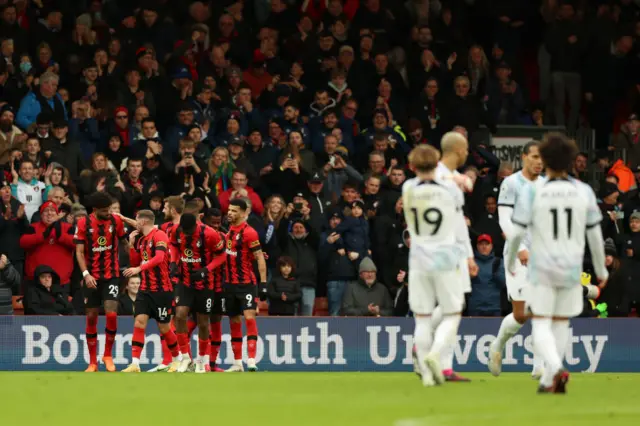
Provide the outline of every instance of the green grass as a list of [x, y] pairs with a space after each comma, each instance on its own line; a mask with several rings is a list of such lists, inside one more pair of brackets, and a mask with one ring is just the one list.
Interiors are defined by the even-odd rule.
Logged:
[[483, 373], [470, 374], [473, 383], [454, 383], [435, 388], [424, 388], [412, 373], [328, 373], [184, 374], [146, 374], [22, 373], [2, 372], [0, 378], [0, 425], [90, 426], [99, 425], [122, 426], [204, 425], [257, 426], [350, 426], [355, 425], [378, 426], [448, 426], [469, 424], [474, 426], [625, 425], [637, 424], [640, 412], [640, 374], [572, 374], [567, 395], [537, 395], [535, 382], [526, 374], [504, 374], [499, 379]]

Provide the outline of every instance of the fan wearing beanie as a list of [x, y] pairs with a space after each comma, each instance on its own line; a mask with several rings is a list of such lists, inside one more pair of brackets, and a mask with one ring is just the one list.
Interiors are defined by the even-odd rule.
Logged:
[[393, 304], [386, 286], [377, 281], [377, 268], [371, 258], [367, 256], [361, 260], [358, 268], [359, 274], [359, 280], [355, 281], [349, 283], [345, 292], [343, 300], [342, 309], [343, 314], [347, 316], [389, 316], [392, 314]]

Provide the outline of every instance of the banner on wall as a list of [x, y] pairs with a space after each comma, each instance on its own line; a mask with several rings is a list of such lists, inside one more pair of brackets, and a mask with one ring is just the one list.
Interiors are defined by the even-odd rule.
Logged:
[[[403, 318], [275, 318], [258, 318], [259, 335], [257, 359], [261, 371], [411, 371], [411, 359], [413, 319]], [[83, 371], [88, 361], [84, 332], [85, 322], [83, 317], [0, 317], [0, 370], [29, 371]], [[565, 361], [569, 370], [587, 372], [640, 372], [640, 334], [636, 332], [640, 319], [578, 319], [573, 321]], [[469, 318], [462, 321], [455, 350], [456, 370], [463, 372], [486, 372], [489, 346], [500, 325], [500, 319]], [[527, 372], [532, 368], [532, 342], [528, 324], [522, 332], [509, 341], [504, 357], [504, 371]], [[133, 318], [120, 318], [114, 350], [114, 361], [119, 368], [125, 367], [130, 361]], [[142, 369], [150, 368], [162, 361], [160, 339], [155, 326], [150, 326], [141, 360]], [[219, 362], [223, 368], [232, 364], [233, 359], [227, 322], [225, 318], [223, 342]], [[104, 345], [104, 334], [99, 334], [99, 355]], [[102, 317], [98, 329], [105, 329]], [[198, 348], [195, 338], [192, 347]]]
[[521, 157], [524, 146], [534, 138], [529, 137], [493, 137], [489, 149], [496, 157], [502, 161], [510, 162], [516, 170], [522, 167]]

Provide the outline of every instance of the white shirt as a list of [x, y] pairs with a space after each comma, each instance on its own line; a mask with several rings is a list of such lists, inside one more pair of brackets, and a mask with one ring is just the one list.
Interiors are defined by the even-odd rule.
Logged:
[[43, 202], [43, 195], [46, 185], [42, 182], [34, 179], [29, 183], [24, 182], [21, 178], [15, 186], [15, 191], [14, 195], [17, 200], [24, 205], [25, 213], [30, 223], [33, 214], [39, 209]]
[[411, 247], [409, 257], [409, 267], [422, 271], [452, 271], [457, 269], [461, 259], [468, 257], [467, 244], [470, 248], [468, 232], [462, 211], [464, 204], [464, 197], [461, 191], [454, 182], [437, 179], [433, 180], [422, 180], [417, 177], [406, 181], [403, 186], [402, 191], [404, 216], [411, 239]]
[[[566, 179], [538, 180], [534, 184], [525, 186], [519, 196], [513, 212], [512, 222], [521, 230], [527, 227], [531, 236], [530, 254], [528, 267], [531, 282], [538, 284], [548, 284], [550, 280], [557, 285], [565, 286], [580, 285], [585, 245], [585, 236], [588, 229], [596, 227], [598, 232], [602, 216], [593, 191], [588, 185], [572, 178]], [[516, 250], [510, 249], [507, 255], [509, 269], [515, 261]], [[603, 246], [595, 249], [603, 251]], [[517, 242], [521, 234], [516, 237]]]

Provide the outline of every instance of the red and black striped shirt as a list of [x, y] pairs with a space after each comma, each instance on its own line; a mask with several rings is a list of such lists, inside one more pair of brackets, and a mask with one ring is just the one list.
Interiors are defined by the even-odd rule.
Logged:
[[173, 233], [178, 229], [179, 225], [172, 222], [165, 222], [160, 226], [160, 230], [161, 230], [166, 233], [170, 240], [171, 240]]
[[215, 256], [221, 256], [224, 252], [224, 240], [217, 231], [203, 224], [198, 223], [192, 235], [186, 235], [179, 227], [172, 235], [171, 240], [172, 260], [179, 266], [180, 282], [187, 287], [192, 287], [197, 290], [201, 290], [205, 289], [220, 292], [222, 285], [222, 275], [220, 271], [222, 266], [215, 268], [213, 272], [210, 271], [204, 281], [192, 283], [190, 276], [195, 269], [205, 268], [214, 260]]
[[154, 228], [149, 234], [140, 238], [135, 247], [130, 250], [130, 260], [132, 266], [140, 266], [141, 270], [141, 282], [140, 291], [153, 292], [173, 292], [173, 285], [169, 278], [169, 270], [170, 256], [168, 250], [169, 240], [167, 236], [163, 231]]
[[231, 226], [226, 237], [226, 250], [227, 258], [225, 270], [225, 283], [235, 285], [257, 284], [253, 268], [254, 252], [262, 250], [257, 232], [244, 221], [241, 225], [235, 226]]
[[97, 280], [107, 280], [120, 277], [119, 262], [119, 240], [125, 236], [125, 230], [123, 222], [119, 216], [112, 215], [106, 220], [100, 220], [93, 214], [82, 218], [78, 221], [74, 237], [74, 240], [77, 245], [83, 244], [85, 247], [85, 259], [89, 273]]

